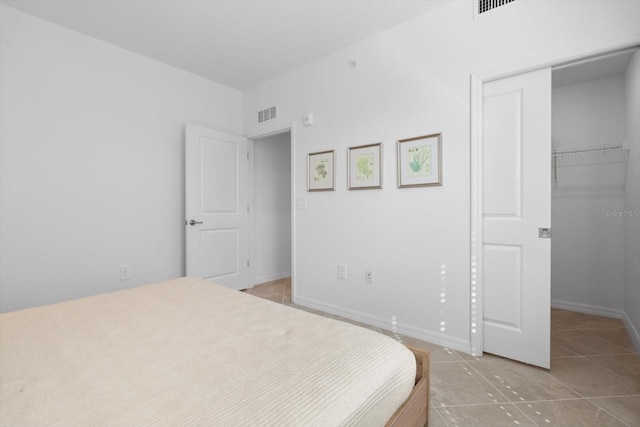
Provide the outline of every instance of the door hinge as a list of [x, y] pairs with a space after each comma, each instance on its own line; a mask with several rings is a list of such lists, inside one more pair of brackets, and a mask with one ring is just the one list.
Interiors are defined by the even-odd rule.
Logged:
[[248, 151], [247, 152], [246, 156], [247, 158], [248, 160], [250, 157], [250, 155]]
[[247, 267], [251, 266], [250, 265], [250, 261], [248, 259], [247, 261]]
[[247, 213], [250, 213], [250, 207], [248, 204], [247, 209]]

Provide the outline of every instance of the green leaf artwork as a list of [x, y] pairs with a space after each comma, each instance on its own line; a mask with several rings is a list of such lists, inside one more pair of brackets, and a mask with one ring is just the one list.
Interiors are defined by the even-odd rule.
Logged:
[[407, 157], [409, 161], [409, 166], [408, 175], [411, 177], [420, 177], [429, 176], [432, 174], [431, 169], [431, 146], [425, 145], [424, 146], [420, 146], [409, 148]]
[[361, 154], [356, 156], [356, 180], [360, 181], [363, 180], [371, 180], [374, 176], [374, 153], [369, 153], [367, 154]]
[[328, 181], [328, 173], [327, 169], [328, 165], [328, 159], [322, 159], [314, 161], [314, 181], [318, 183], [323, 183]]

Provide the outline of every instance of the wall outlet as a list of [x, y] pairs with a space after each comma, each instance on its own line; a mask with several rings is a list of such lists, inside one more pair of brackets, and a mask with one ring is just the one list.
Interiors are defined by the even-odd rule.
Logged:
[[128, 265], [121, 265], [120, 268], [120, 280], [122, 281], [129, 280], [130, 278], [130, 269]]
[[346, 279], [347, 273], [346, 269], [346, 265], [343, 264], [339, 264], [338, 267], [338, 278], [341, 279]]
[[365, 283], [372, 284], [373, 282], [373, 275], [372, 271], [367, 271], [369, 270], [365, 271]]

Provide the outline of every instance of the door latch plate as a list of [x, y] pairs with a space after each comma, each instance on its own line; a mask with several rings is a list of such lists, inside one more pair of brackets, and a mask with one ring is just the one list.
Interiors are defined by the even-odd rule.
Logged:
[[552, 229], [550, 228], [539, 228], [539, 238], [551, 238], [552, 236]]

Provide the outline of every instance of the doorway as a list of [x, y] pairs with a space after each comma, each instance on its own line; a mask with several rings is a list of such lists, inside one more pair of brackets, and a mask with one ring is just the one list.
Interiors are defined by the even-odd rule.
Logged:
[[291, 196], [292, 192], [291, 167], [291, 130], [284, 132], [258, 137], [252, 139], [252, 220], [253, 224], [252, 229], [252, 286], [278, 281], [292, 276], [292, 221]]
[[[487, 271], [484, 264], [485, 250], [484, 235], [485, 231], [484, 216], [484, 194], [483, 181], [484, 177], [483, 148], [484, 129], [485, 125], [483, 114], [485, 101], [483, 93], [485, 83], [523, 74], [546, 67], [550, 67], [577, 61], [580, 58], [594, 57], [605, 53], [601, 51], [597, 52], [585, 48], [581, 55], [569, 51], [552, 56], [545, 61], [533, 61], [516, 69], [493, 70], [486, 73], [473, 74], [471, 78], [471, 120], [472, 124], [471, 145], [472, 168], [471, 173], [471, 269], [471, 294], [470, 317], [471, 321], [470, 352], [475, 355], [481, 355], [483, 351], [488, 350], [485, 346], [485, 310], [488, 284], [486, 278]], [[625, 46], [616, 47], [612, 45], [608, 52], [612, 52], [627, 48]], [[546, 166], [551, 163], [551, 150], [547, 150]], [[527, 302], [529, 298], [522, 298], [523, 303]], [[551, 93], [551, 86], [546, 89]], [[540, 237], [544, 234], [541, 228]], [[549, 256], [548, 265], [552, 262]]]
[[635, 51], [625, 51], [561, 67], [554, 68], [552, 76], [552, 221], [554, 230], [551, 264], [551, 304], [554, 308], [619, 319], [623, 318], [624, 304], [624, 224], [626, 168], [630, 148], [626, 146], [626, 122], [629, 118], [625, 99], [633, 94], [627, 85], [626, 72]]

